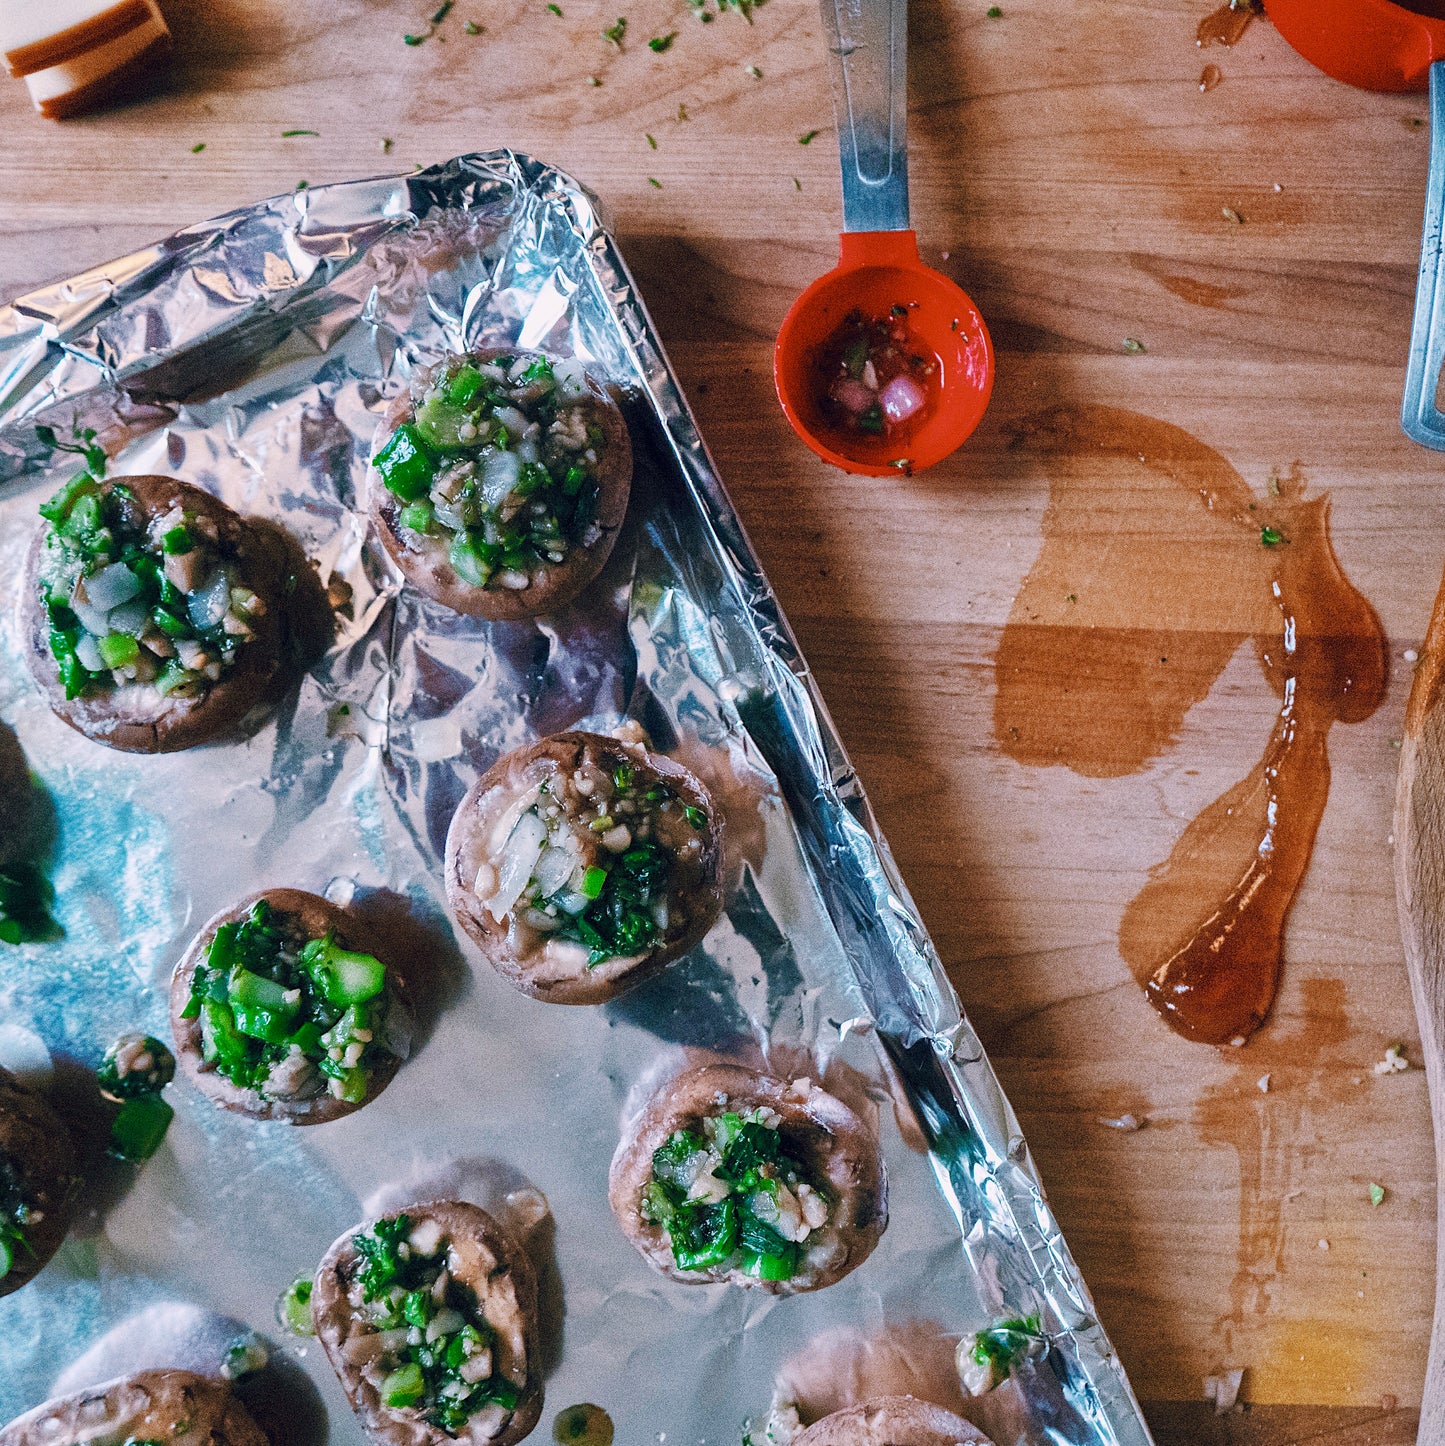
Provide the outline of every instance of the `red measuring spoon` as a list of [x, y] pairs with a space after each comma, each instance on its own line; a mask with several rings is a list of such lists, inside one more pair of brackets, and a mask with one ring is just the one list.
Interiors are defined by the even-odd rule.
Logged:
[[[994, 355], [987, 327], [973, 302], [956, 284], [921, 260], [909, 218], [906, 140], [906, 0], [820, 0], [831, 56], [842, 175], [844, 222], [838, 267], [811, 284], [792, 306], [781, 327], [775, 348], [774, 379], [783, 411], [802, 440], [823, 459], [851, 473], [882, 476], [897, 470], [917, 471], [943, 460], [967, 439], [984, 415], [993, 384]], [[829, 416], [821, 402], [829, 379], [820, 372], [820, 351], [852, 312], [873, 320], [888, 317], [897, 306], [905, 309], [909, 344], [937, 359], [929, 400], [916, 423], [895, 437], [846, 430]]]
[[1267, 0], [1267, 11], [1277, 30], [1302, 56], [1334, 78], [1362, 88], [1383, 91], [1429, 90], [1432, 134], [1420, 265], [1401, 417], [1405, 433], [1424, 446], [1445, 450], [1445, 418], [1436, 401], [1445, 353], [1445, 278], [1442, 274], [1441, 222], [1445, 222], [1445, 0], [1418, 0], [1413, 7], [1384, 0]]

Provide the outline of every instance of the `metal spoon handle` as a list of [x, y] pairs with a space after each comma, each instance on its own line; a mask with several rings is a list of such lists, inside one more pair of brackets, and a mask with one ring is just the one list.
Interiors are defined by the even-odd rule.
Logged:
[[901, 231], [910, 229], [907, 169], [907, 0], [820, 0], [825, 36], [829, 48], [842, 173], [845, 232]]

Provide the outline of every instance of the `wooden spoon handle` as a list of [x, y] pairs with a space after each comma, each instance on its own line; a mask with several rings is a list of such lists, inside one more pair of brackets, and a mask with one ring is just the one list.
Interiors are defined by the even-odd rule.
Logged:
[[[1439, 706], [1445, 680], [1445, 583], [1443, 579], [1409, 698], [1401, 756], [1394, 821], [1396, 888], [1403, 943], [1419, 1027], [1432, 1111], [1437, 1161], [1438, 1220], [1445, 1223], [1445, 1052], [1445, 878], [1445, 709]], [[1422, 1446], [1445, 1443], [1445, 1231], [1437, 1227], [1436, 1301], [1417, 1442]]]

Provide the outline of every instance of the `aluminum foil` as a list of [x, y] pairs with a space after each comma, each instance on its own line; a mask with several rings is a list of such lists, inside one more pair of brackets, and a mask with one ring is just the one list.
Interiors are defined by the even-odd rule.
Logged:
[[[192, 932], [215, 911], [254, 889], [291, 884], [351, 905], [423, 964], [431, 980], [419, 1048], [381, 1099], [342, 1122], [300, 1130], [225, 1114], [181, 1082], [167, 1091], [178, 1113], [162, 1151], [141, 1169], [93, 1178], [72, 1239], [36, 1282], [0, 1303], [0, 1421], [53, 1393], [145, 1365], [211, 1364], [240, 1331], [267, 1336], [287, 1391], [290, 1440], [356, 1442], [361, 1433], [317, 1344], [286, 1337], [273, 1317], [278, 1294], [369, 1208], [446, 1190], [505, 1209], [546, 1197], [544, 1306], [551, 1337], [546, 1415], [583, 1400], [606, 1408], [621, 1443], [734, 1443], [765, 1414], [776, 1382], [853, 1371], [888, 1339], [916, 1367], [1000, 1316], [1040, 1312], [1047, 1342], [973, 1412], [1002, 1445], [1148, 1442], [1148, 1431], [1047, 1203], [1017, 1122], [953, 992], [700, 437], [623, 260], [591, 197], [565, 174], [518, 154], [465, 156], [417, 175], [316, 188], [231, 213], [0, 309], [0, 709], [37, 773], [63, 940], [0, 950], [0, 1059], [89, 1067], [122, 1029], [165, 1031], [165, 986]], [[119, 473], [172, 472], [287, 527], [341, 607], [334, 642], [274, 716], [242, 738], [162, 758], [121, 755], [84, 740], [51, 716], [23, 667], [18, 582], [37, 503], [72, 470], [37, 439], [36, 424], [98, 429]], [[702, 946], [656, 981], [601, 1009], [550, 1007], [515, 994], [450, 927], [440, 885], [444, 831], [463, 791], [504, 750], [572, 724], [607, 728], [629, 714], [708, 780], [726, 810], [729, 906]], [[619, 389], [638, 454], [633, 507], [613, 560], [583, 601], [536, 623], [490, 624], [458, 617], [408, 590], [369, 533], [357, 498], [383, 400], [443, 350], [489, 342], [577, 354]], [[890, 1182], [891, 1224], [875, 1255], [838, 1285], [798, 1298], [665, 1282], [627, 1244], [606, 1206], [606, 1173], [629, 1095], [712, 1052], [862, 1085], [878, 1112]]]

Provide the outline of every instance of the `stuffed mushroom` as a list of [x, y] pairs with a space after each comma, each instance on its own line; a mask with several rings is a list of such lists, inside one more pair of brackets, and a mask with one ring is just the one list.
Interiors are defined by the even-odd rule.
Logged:
[[78, 1178], [76, 1150], [68, 1129], [45, 1099], [0, 1067], [0, 1298], [15, 1292], [35, 1276], [52, 1257], [64, 1239], [70, 1223]]
[[658, 1090], [620, 1142], [610, 1168], [610, 1204], [628, 1238], [654, 1268], [675, 1280], [690, 1283], [733, 1282], [781, 1294], [813, 1290], [834, 1283], [862, 1263], [875, 1247], [887, 1224], [886, 1175], [875, 1134], [849, 1106], [807, 1079], [782, 1080], [739, 1066], [714, 1064], [687, 1071]]
[[46, 1402], [0, 1429], [0, 1446], [143, 1446], [163, 1441], [166, 1446], [270, 1446], [266, 1437], [225, 1384], [182, 1370], [149, 1370]]
[[528, 618], [559, 608], [578, 594], [603, 568], [627, 510], [633, 456], [627, 429], [618, 406], [578, 362], [515, 349], [490, 349], [451, 356], [417, 375], [410, 391], [395, 398], [381, 426], [370, 486], [370, 509], [382, 543], [413, 586], [458, 612], [495, 619]]
[[941, 1407], [907, 1395], [876, 1398], [833, 1413], [792, 1437], [790, 1446], [992, 1446], [991, 1440], [968, 1421]]
[[269, 890], [217, 915], [202, 930], [174, 971], [170, 994], [171, 1024], [179, 1058], [186, 1074], [218, 1105], [259, 1118], [298, 1124], [322, 1123], [347, 1115], [378, 1096], [409, 1052], [413, 1019], [405, 982], [358, 921], [318, 896], [295, 890]]
[[588, 1004], [605, 1001], [661, 969], [701, 940], [721, 910], [721, 824], [706, 788], [690, 771], [633, 743], [594, 733], [565, 732], [507, 754], [464, 796], [448, 831], [445, 865], [447, 896], [456, 918], [500, 973], [524, 993], [553, 1003]]
[[443, 1201], [417, 1205], [366, 1223], [336, 1240], [320, 1265], [310, 1300], [315, 1331], [370, 1437], [389, 1446], [446, 1446], [459, 1438], [478, 1446], [510, 1446], [530, 1433], [539, 1418], [544, 1397], [539, 1358], [535, 1275], [526, 1254], [491, 1215], [469, 1202]]
[[30, 550], [25, 588], [29, 617], [28, 663], [56, 715], [89, 738], [120, 750], [153, 753], [194, 747], [230, 727], [266, 697], [280, 668], [285, 567], [274, 545], [218, 499], [183, 481], [154, 475], [100, 480], [83, 472], [39, 508], [44, 521]]

